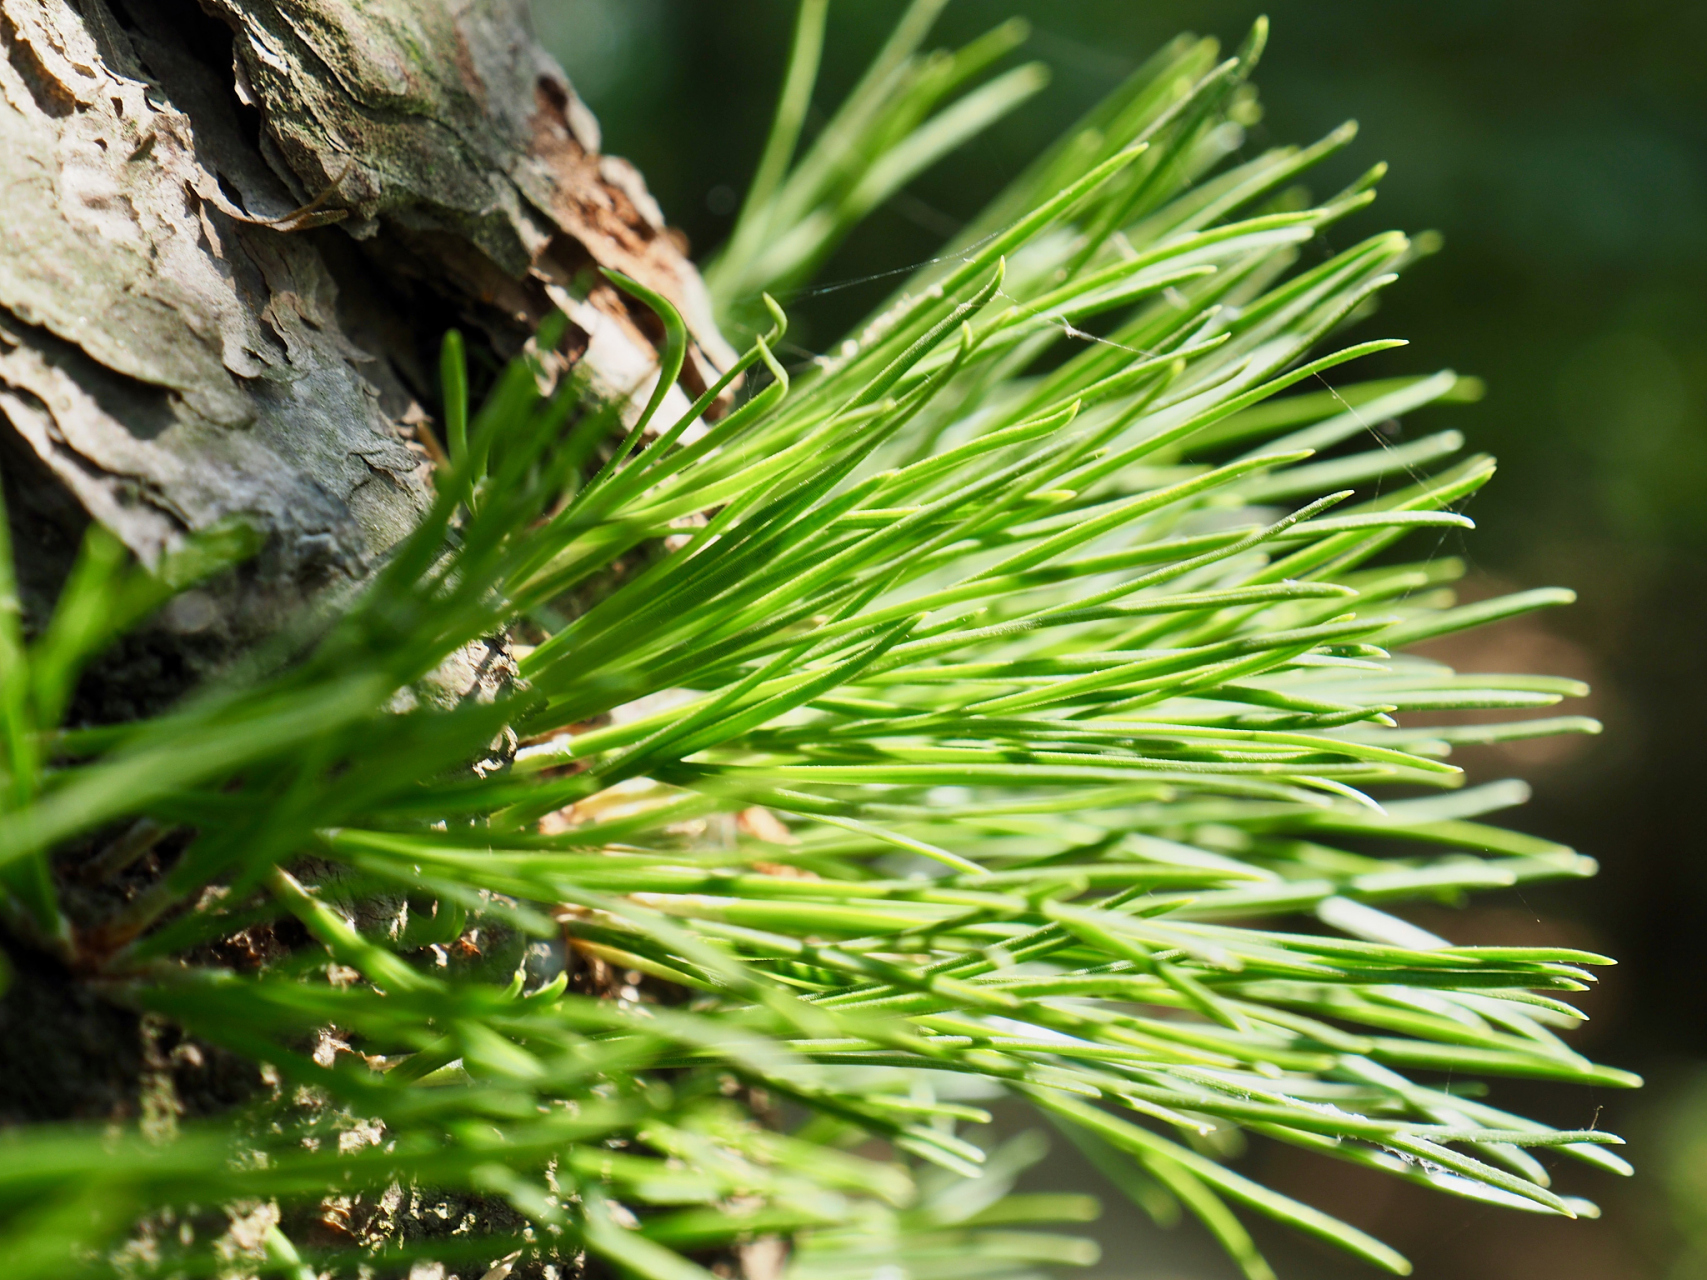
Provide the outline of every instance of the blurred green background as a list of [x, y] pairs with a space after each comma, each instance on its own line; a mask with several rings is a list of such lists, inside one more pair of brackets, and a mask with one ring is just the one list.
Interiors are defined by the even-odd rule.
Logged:
[[[1423, 1280], [1635, 1280], [1707, 1277], [1707, 759], [1707, 2], [1696, 0], [1280, 0], [955, 0], [937, 27], [938, 42], [956, 45], [1017, 12], [1034, 24], [1022, 57], [1046, 60], [1056, 73], [1049, 89], [882, 207], [829, 264], [820, 281], [835, 285], [923, 260], [1022, 164], [1166, 39], [1186, 28], [1236, 42], [1259, 11], [1274, 22], [1258, 81], [1266, 111], [1241, 150], [1313, 140], [1349, 116], [1362, 122], [1358, 143], [1309, 180], [1325, 195], [1378, 159], [1393, 163], [1374, 209], [1330, 234], [1336, 249], [1383, 227], [1443, 232], [1446, 249], [1415, 267], [1358, 336], [1405, 336], [1413, 346], [1360, 367], [1358, 377], [1449, 367], [1487, 379], [1481, 403], [1427, 411], [1503, 461], [1503, 472], [1470, 509], [1481, 530], [1449, 548], [1472, 563], [1471, 590], [1562, 583], [1581, 593], [1577, 608], [1500, 629], [1446, 656], [1469, 670], [1539, 669], [1588, 678], [1597, 690], [1583, 710], [1607, 722], [1603, 738], [1489, 748], [1468, 763], [1478, 779], [1520, 773], [1535, 783], [1535, 800], [1508, 820], [1600, 858], [1600, 879], [1412, 914], [1458, 942], [1570, 942], [1622, 958], [1587, 1003], [1594, 1019], [1578, 1045], [1599, 1059], [1646, 1074], [1650, 1089], [1634, 1094], [1502, 1083], [1495, 1093], [1558, 1123], [1597, 1123], [1632, 1137], [1637, 1178], [1568, 1174], [1562, 1187], [1605, 1206], [1601, 1222], [1574, 1223], [1447, 1199], [1282, 1148], [1252, 1146], [1238, 1166], [1386, 1238], [1412, 1257]], [[540, 30], [604, 125], [607, 151], [631, 157], [700, 256], [720, 243], [757, 159], [781, 75], [794, 9], [788, 0], [535, 0]], [[1106, 1195], [1100, 1277], [1220, 1279], [1236, 1273], [1191, 1226], [1165, 1233]], [[824, 113], [840, 100], [901, 11], [896, 0], [844, 0], [834, 5], [815, 105]], [[828, 347], [893, 286], [892, 278], [789, 299], [799, 356]], [[1373, 1274], [1312, 1244], [1257, 1225], [1272, 1262], [1291, 1280]], [[1054, 1188], [1095, 1179], [1061, 1152], [1033, 1175]]]

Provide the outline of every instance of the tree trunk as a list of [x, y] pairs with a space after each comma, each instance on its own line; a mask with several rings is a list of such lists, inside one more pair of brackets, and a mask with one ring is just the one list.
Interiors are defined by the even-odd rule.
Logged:
[[[92, 518], [150, 562], [195, 531], [235, 516], [265, 535], [263, 552], [217, 586], [185, 596], [83, 682], [74, 721], [116, 721], [157, 710], [319, 591], [360, 581], [410, 529], [429, 498], [428, 406], [435, 404], [437, 343], [449, 325], [465, 328], [477, 374], [515, 353], [554, 306], [571, 318], [563, 350], [604, 394], [646, 402], [663, 329], [594, 272], [614, 266], [674, 301], [696, 340], [661, 420], [673, 421], [734, 357], [715, 329], [703, 284], [632, 166], [599, 153], [598, 126], [555, 63], [534, 44], [518, 0], [0, 0], [0, 462], [27, 627], [42, 623]], [[219, 1111], [255, 1084], [217, 1053], [166, 1060], [134, 1013], [102, 1003], [54, 959], [11, 945], [15, 980], [0, 1005], [0, 1123], [147, 1116], [154, 1081], [191, 1114]]]
[[733, 356], [716, 331], [702, 284], [634, 168], [599, 152], [598, 126], [555, 62], [532, 41], [521, 0], [26, 0], [0, 0], [0, 192], [0, 449], [28, 613], [37, 615], [67, 569], [81, 524], [95, 518], [146, 561], [213, 522], [238, 516], [266, 535], [265, 550], [221, 595], [179, 605], [161, 623], [194, 669], [273, 626], [309, 593], [361, 577], [411, 526], [427, 497], [426, 405], [434, 404], [436, 343], [450, 324], [471, 329], [479, 355], [507, 358], [554, 305], [573, 321], [565, 348], [606, 394], [627, 394], [656, 376], [655, 324], [592, 270], [615, 266], [673, 300], [697, 341], [672, 397], [678, 414]]

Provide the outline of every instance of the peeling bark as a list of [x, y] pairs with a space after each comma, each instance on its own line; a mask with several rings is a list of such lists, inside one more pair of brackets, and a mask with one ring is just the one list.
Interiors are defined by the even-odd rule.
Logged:
[[696, 341], [667, 409], [679, 413], [734, 357], [715, 329], [702, 283], [632, 165], [600, 154], [597, 125], [556, 64], [534, 44], [517, 0], [40, 0], [0, 0], [0, 452], [27, 588], [49, 594], [68, 560], [80, 520], [95, 518], [150, 562], [194, 530], [237, 516], [266, 534], [266, 548], [220, 603], [221, 645], [257, 635], [326, 582], [358, 580], [412, 525], [427, 498], [426, 462], [411, 425], [434, 400], [433, 353], [444, 327], [467, 326], [498, 360], [512, 354], [553, 305], [573, 321], [567, 347], [603, 394], [644, 399], [656, 369], [657, 326], [593, 271], [615, 266], [673, 300]]
[[[672, 422], [735, 358], [716, 330], [702, 283], [633, 166], [600, 153], [597, 123], [528, 32], [522, 0], [0, 0], [0, 465], [28, 626], [42, 623], [90, 519], [105, 525], [148, 562], [219, 521], [237, 517], [264, 534], [263, 552], [237, 572], [176, 602], [145, 633], [127, 638], [80, 689], [73, 722], [122, 721], [157, 710], [324, 589], [359, 582], [412, 527], [430, 498], [428, 455], [415, 434], [436, 398], [436, 349], [445, 328], [461, 325], [490, 369], [516, 352], [554, 306], [572, 321], [563, 354], [580, 364], [595, 393], [643, 405], [656, 381], [661, 326], [595, 273], [613, 266], [674, 301], [695, 340], [662, 419]], [[266, 1085], [254, 1068], [107, 1003], [64, 964], [0, 932], [16, 978], [0, 1007], [0, 1127], [67, 1118], [110, 1122], [218, 1114]], [[92, 928], [157, 880], [183, 833], [157, 833], [103, 866], [98, 839], [59, 856], [62, 896], [79, 929]], [[452, 697], [484, 697], [514, 673], [506, 652], [473, 645], [438, 673]], [[294, 946], [289, 924], [252, 929], [216, 944], [212, 961], [250, 968]], [[439, 1230], [410, 1200], [362, 1227], [367, 1236], [410, 1238]], [[442, 1230], [515, 1225], [503, 1202], [465, 1196]], [[356, 1208], [330, 1200], [308, 1230], [319, 1244], [343, 1241]]]

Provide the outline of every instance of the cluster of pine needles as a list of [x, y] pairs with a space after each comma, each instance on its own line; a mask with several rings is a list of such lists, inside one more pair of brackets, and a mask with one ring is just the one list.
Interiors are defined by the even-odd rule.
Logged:
[[[1385, 908], [1593, 871], [1570, 849], [1480, 821], [1525, 797], [1519, 782], [1461, 788], [1455, 746], [1596, 727], [1528, 712], [1583, 690], [1545, 675], [1464, 674], [1406, 651], [1420, 642], [1570, 599], [1546, 589], [1457, 606], [1458, 560], [1432, 557], [1494, 468], [1450, 430], [1392, 443], [1368, 428], [1476, 390], [1451, 372], [1345, 384], [1338, 367], [1397, 343], [1336, 339], [1426, 246], [1388, 232], [1326, 254], [1324, 233], [1372, 202], [1379, 169], [1319, 203], [1298, 182], [1353, 134], [1238, 159], [1262, 29], [1225, 61], [1210, 40], [1181, 37], [1120, 86], [830, 355], [791, 370], [778, 356], [787, 298], [870, 207], [1042, 84], [1031, 66], [960, 92], [1024, 35], [1011, 23], [957, 53], [920, 53], [939, 2], [921, 0], [815, 144], [796, 155], [823, 30], [823, 0], [806, 0], [776, 128], [728, 249], [706, 269], [728, 330], [752, 334], [735, 369], [676, 422], [659, 416], [689, 339], [667, 300], [612, 277], [668, 334], [647, 404], [592, 405], [573, 373], [554, 373], [552, 323], [471, 415], [459, 338], [447, 341], [436, 505], [363, 590], [166, 715], [110, 727], [62, 726], [84, 667], [172, 595], [253, 550], [242, 530], [215, 531], [145, 569], [96, 528], [44, 627], [0, 610], [0, 864], [10, 934], [67, 957], [97, 993], [266, 1072], [271, 1088], [226, 1116], [139, 1128], [23, 1128], [0, 1136], [0, 1249], [8, 1276], [402, 1276], [423, 1259], [468, 1277], [608, 1270], [652, 1280], [707, 1280], [719, 1259], [795, 1280], [1017, 1280], [1097, 1256], [1061, 1226], [1096, 1216], [1086, 1196], [1011, 1192], [1040, 1139], [982, 1140], [993, 1099], [1029, 1105], [1159, 1222], [1194, 1215], [1253, 1280], [1271, 1275], [1239, 1215], [1267, 1216], [1404, 1274], [1394, 1249], [1224, 1164], [1241, 1130], [1475, 1201], [1574, 1217], [1594, 1206], [1553, 1192], [1538, 1153], [1627, 1173], [1606, 1132], [1562, 1131], [1484, 1103], [1486, 1075], [1629, 1086], [1561, 1040], [1598, 956], [1560, 949], [1450, 945]], [[98, 929], [73, 929], [61, 902], [55, 852], [98, 837], [114, 866], [168, 836], [180, 852]], [[515, 636], [520, 673], [490, 698], [433, 696], [446, 660]], [[423, 1198], [470, 1209], [475, 1227], [431, 1237], [358, 1225]], [[300, 940], [247, 969], [218, 963], [220, 941], [261, 930]], [[1464, 708], [1517, 708], [1512, 720], [1410, 728], [1395, 716]], [[300, 1229], [342, 1213], [346, 1238]]]

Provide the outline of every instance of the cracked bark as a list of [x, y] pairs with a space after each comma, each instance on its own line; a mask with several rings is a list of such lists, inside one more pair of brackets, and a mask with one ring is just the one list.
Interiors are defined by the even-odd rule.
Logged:
[[[83, 682], [73, 720], [118, 721], [155, 711], [320, 592], [359, 582], [411, 528], [429, 499], [428, 461], [416, 430], [434, 408], [437, 344], [447, 326], [464, 328], [477, 372], [514, 355], [553, 306], [571, 319], [563, 354], [580, 364], [596, 393], [644, 404], [652, 389], [662, 328], [595, 273], [617, 267], [675, 302], [695, 339], [662, 420], [675, 419], [735, 358], [716, 330], [702, 283], [633, 166], [600, 153], [598, 126], [559, 68], [530, 38], [523, 0], [0, 0], [0, 464], [28, 628], [41, 625], [91, 519], [150, 562], [199, 529], [236, 517], [265, 535], [260, 555], [128, 639]], [[104, 1001], [56, 959], [1, 935], [15, 978], [0, 1004], [0, 1127], [52, 1120], [170, 1122], [224, 1111], [265, 1086], [255, 1067]], [[83, 928], [153, 882], [176, 851], [170, 832], [88, 887], [70, 883], [98, 845], [60, 851], [65, 905]], [[405, 1239], [442, 1233], [426, 1213], [331, 1199], [296, 1224], [320, 1243], [338, 1243], [362, 1211], [365, 1234]], [[210, 960], [249, 969], [294, 946], [287, 922], [222, 940]], [[461, 1196], [454, 1221], [514, 1226], [502, 1202]]]
[[595, 266], [618, 267], [674, 301], [696, 340], [672, 402], [678, 414], [733, 356], [713, 325], [702, 283], [632, 165], [599, 152], [598, 126], [557, 65], [534, 43], [518, 0], [0, 0], [0, 456], [17, 539], [27, 615], [38, 616], [73, 555], [81, 522], [97, 519], [149, 562], [196, 530], [235, 516], [266, 534], [265, 551], [224, 588], [216, 607], [163, 618], [174, 660], [191, 672], [265, 630], [328, 582], [359, 580], [409, 528], [425, 503], [428, 473], [413, 427], [433, 401], [433, 354], [444, 327], [462, 324], [496, 362], [514, 353], [551, 306], [572, 319], [568, 349], [605, 394], [645, 393], [656, 374], [655, 324], [595, 274]]
[[[122, 645], [83, 685], [74, 720], [124, 720], [156, 710], [322, 590], [358, 583], [411, 528], [429, 498], [428, 462], [416, 428], [434, 407], [437, 345], [445, 327], [460, 325], [489, 370], [517, 351], [553, 306], [572, 321], [564, 349], [602, 394], [644, 404], [655, 378], [661, 327], [595, 274], [599, 265], [620, 269], [676, 303], [695, 341], [662, 418], [670, 422], [732, 362], [698, 276], [633, 166], [600, 153], [598, 126], [557, 65], [531, 40], [522, 0], [0, 0], [0, 462], [28, 629], [40, 625], [92, 519], [150, 563], [198, 530], [237, 517], [265, 535], [260, 555]], [[4, 939], [18, 972], [0, 1007], [0, 1126], [56, 1119], [118, 1120], [146, 1113], [149, 1081], [169, 1080], [172, 1105], [193, 1115], [218, 1112], [257, 1086], [224, 1056], [155, 1045], [134, 1013], [104, 1004], [55, 961]], [[104, 887], [109, 896], [158, 874], [162, 849], [152, 849]]]

